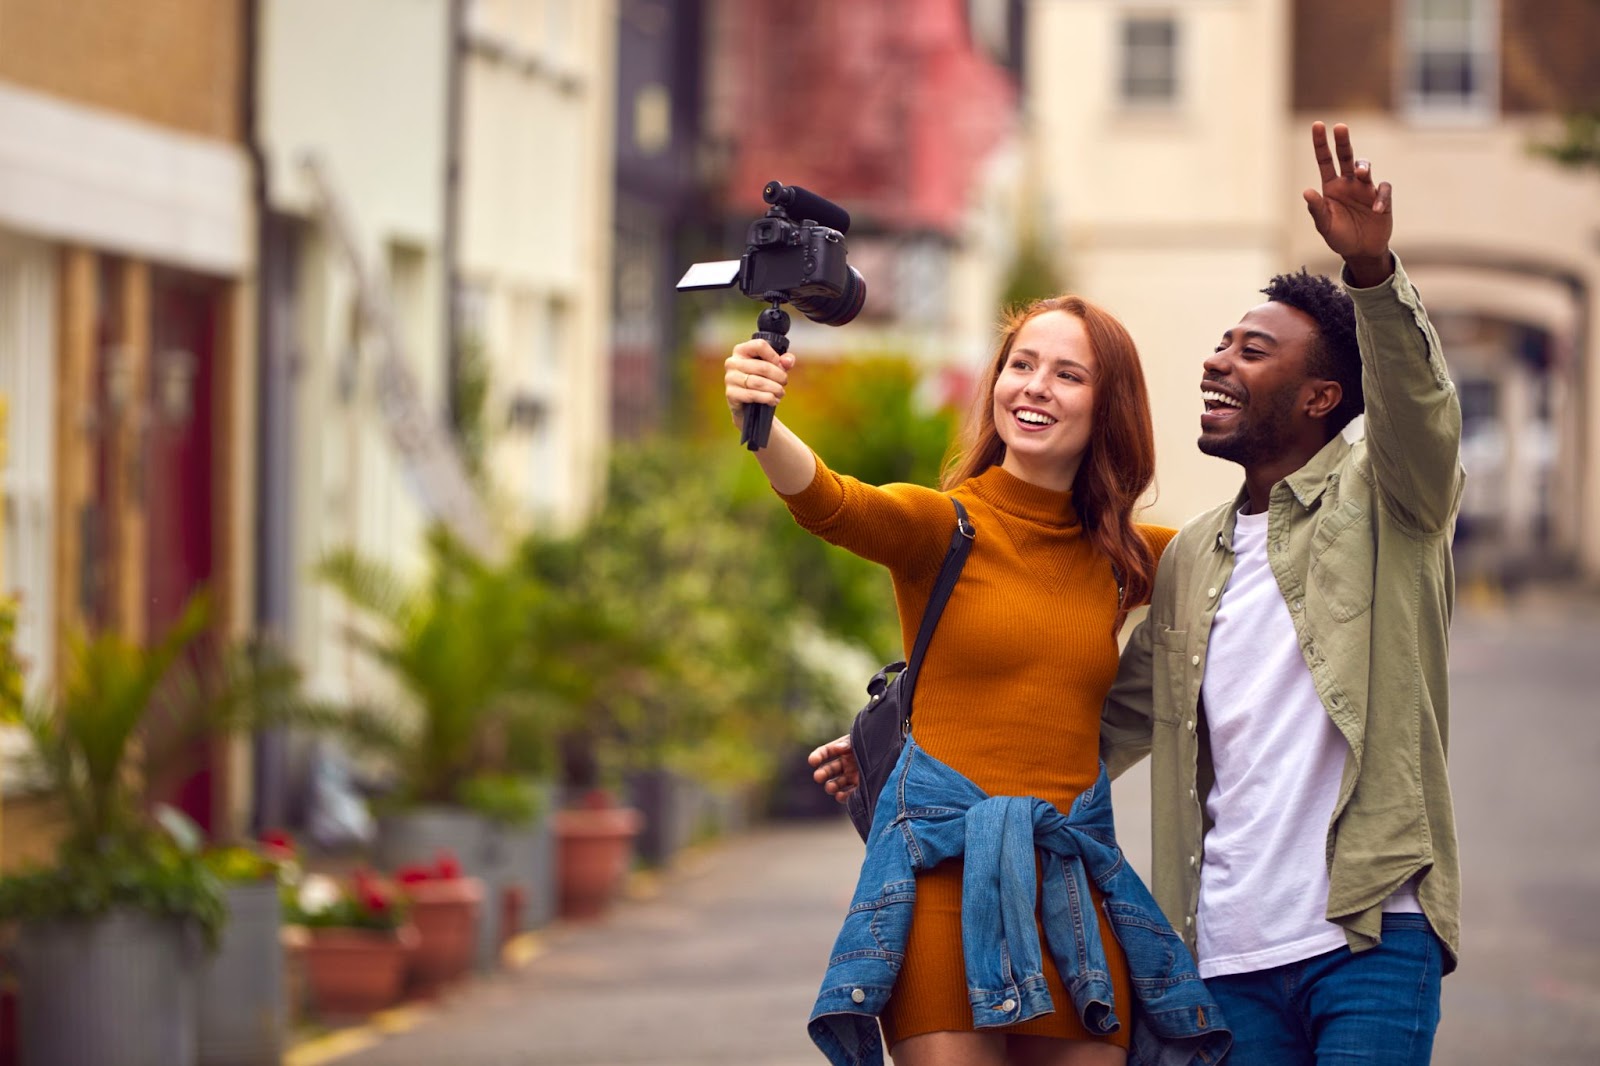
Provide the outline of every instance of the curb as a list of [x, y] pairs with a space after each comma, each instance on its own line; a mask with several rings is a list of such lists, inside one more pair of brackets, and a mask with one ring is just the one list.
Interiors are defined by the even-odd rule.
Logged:
[[[436, 1015], [440, 1008], [431, 1002], [400, 1005], [372, 1015], [364, 1022], [310, 1038], [291, 1046], [283, 1055], [282, 1066], [324, 1066], [376, 1046], [388, 1038], [411, 1030]], [[545, 943], [536, 932], [523, 932], [506, 942], [501, 951], [501, 965], [507, 971], [521, 971], [545, 951]]]
[[404, 1005], [375, 1014], [364, 1023], [307, 1040], [290, 1048], [283, 1057], [283, 1066], [322, 1066], [375, 1046], [388, 1037], [412, 1029], [435, 1013], [435, 1007], [419, 1005]]

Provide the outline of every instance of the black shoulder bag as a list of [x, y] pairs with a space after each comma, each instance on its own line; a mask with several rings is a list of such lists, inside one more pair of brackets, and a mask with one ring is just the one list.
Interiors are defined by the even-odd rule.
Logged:
[[976, 533], [961, 502], [951, 498], [958, 519], [929, 600], [909, 660], [891, 663], [875, 674], [867, 686], [869, 701], [857, 714], [850, 730], [851, 747], [859, 769], [859, 784], [846, 798], [847, 813], [864, 841], [869, 834], [877, 803], [888, 776], [899, 758], [910, 729], [913, 694], [923, 658], [949, 596], [958, 579]]

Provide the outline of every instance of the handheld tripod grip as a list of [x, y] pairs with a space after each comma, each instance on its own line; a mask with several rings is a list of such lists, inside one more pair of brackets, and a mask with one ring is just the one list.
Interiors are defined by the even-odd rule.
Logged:
[[[767, 446], [775, 414], [775, 405], [749, 403], [744, 406], [740, 442], [751, 451], [757, 451]], [[788, 336], [779, 333], [759, 330], [752, 335], [752, 339], [767, 341], [779, 355], [786, 353], [789, 345]]]

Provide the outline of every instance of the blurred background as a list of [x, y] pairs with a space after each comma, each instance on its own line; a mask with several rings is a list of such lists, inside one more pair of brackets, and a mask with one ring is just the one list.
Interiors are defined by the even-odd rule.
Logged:
[[[412, 743], [374, 756], [349, 737], [277, 723], [187, 740], [179, 768], [149, 772], [145, 800], [170, 802], [215, 841], [287, 826], [329, 853], [371, 845], [374, 829], [337, 799], [481, 801], [484, 781], [537, 779], [556, 805], [599, 787], [643, 805], [662, 779], [695, 783], [701, 829], [735, 797], [752, 812], [800, 813], [818, 804], [796, 756], [849, 721], [861, 682], [899, 642], [886, 577], [796, 531], [737, 442], [721, 399], [721, 358], [753, 329], [759, 305], [730, 292], [677, 295], [672, 286], [691, 261], [738, 257], [768, 179], [804, 185], [850, 210], [849, 259], [869, 284], [865, 312], [842, 330], [797, 319], [790, 337], [803, 362], [781, 414], [835, 467], [874, 481], [934, 480], [1004, 303], [1072, 289], [1118, 314], [1140, 343], [1156, 411], [1160, 486], [1146, 519], [1175, 525], [1236, 489], [1237, 471], [1196, 451], [1199, 363], [1275, 272], [1336, 269], [1307, 218], [1299, 191], [1316, 180], [1308, 124], [1345, 120], [1377, 177], [1395, 185], [1396, 245], [1438, 328], [1462, 398], [1469, 483], [1455, 545], [1464, 601], [1486, 611], [1542, 589], [1600, 586], [1600, 315], [1600, 6], [1590, 0], [444, 0], [0, 0], [0, 396], [5, 416], [0, 586], [15, 603], [14, 643], [24, 691], [45, 700], [92, 635], [154, 643], [204, 594], [204, 645], [278, 648], [307, 702], [393, 712]], [[0, 869], [49, 858], [66, 832], [56, 795], [28, 765], [28, 735], [9, 727], [0, 764]], [[410, 772], [457, 666], [474, 654], [496, 713], [470, 722], [443, 778]]]

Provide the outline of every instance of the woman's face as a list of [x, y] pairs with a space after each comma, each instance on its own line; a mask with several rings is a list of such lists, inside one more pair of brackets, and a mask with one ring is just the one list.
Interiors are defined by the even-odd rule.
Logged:
[[1096, 370], [1095, 357], [1082, 321], [1067, 311], [1055, 310], [1035, 315], [1021, 327], [995, 383], [992, 400], [994, 423], [1006, 449], [1002, 469], [1025, 481], [1046, 488], [1063, 491], [1070, 488], [1090, 439]]

